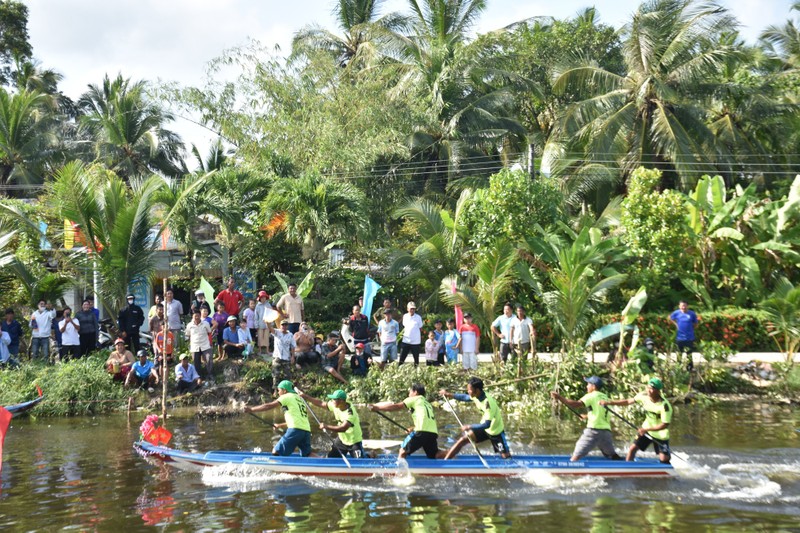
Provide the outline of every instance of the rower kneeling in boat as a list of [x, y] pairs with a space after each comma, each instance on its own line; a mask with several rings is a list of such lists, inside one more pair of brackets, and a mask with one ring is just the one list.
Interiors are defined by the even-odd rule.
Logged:
[[487, 440], [491, 441], [494, 451], [500, 454], [501, 458], [507, 459], [512, 456], [506, 439], [501, 411], [495, 399], [484, 392], [484, 384], [480, 378], [471, 377], [467, 385], [467, 394], [457, 393], [453, 394], [442, 389], [439, 394], [464, 402], [472, 401], [482, 414], [481, 423], [470, 425], [462, 425], [461, 430], [466, 433], [447, 451], [444, 459], [451, 459], [456, 456], [463, 447], [473, 440], [476, 444]]
[[306, 405], [303, 401], [295, 392], [292, 382], [288, 380], [282, 380], [277, 387], [279, 397], [274, 401], [253, 407], [245, 406], [244, 411], [250, 413], [268, 411], [281, 405], [288, 429], [273, 449], [272, 454], [279, 456], [290, 456], [295, 450], [299, 448], [302, 457], [315, 456], [311, 450], [311, 437], [310, 424]]
[[402, 459], [422, 448], [429, 459], [443, 458], [446, 452], [438, 450], [438, 428], [432, 406], [425, 397], [425, 387], [421, 384], [413, 384], [409, 390], [409, 396], [401, 402], [384, 405], [368, 405], [370, 411], [399, 411], [405, 409], [411, 410], [414, 427], [407, 430], [409, 434], [403, 442], [398, 457]]
[[296, 388], [297, 395], [316, 406], [326, 408], [333, 413], [338, 425], [332, 425], [320, 423], [319, 428], [324, 431], [331, 431], [337, 433], [337, 438], [333, 441], [332, 446], [328, 454], [328, 458], [337, 458], [348, 454], [354, 458], [364, 458], [364, 451], [362, 441], [362, 432], [358, 413], [352, 403], [348, 402], [346, 392], [340, 389], [327, 396], [328, 402], [310, 396]]
[[644, 422], [637, 432], [638, 436], [636, 440], [630, 447], [626, 457], [626, 461], [633, 461], [638, 450], [646, 450], [652, 442], [655, 452], [662, 463], [670, 464], [671, 454], [669, 442], [670, 432], [669, 428], [673, 411], [671, 403], [662, 396], [663, 383], [661, 379], [654, 377], [649, 380], [646, 392], [640, 393], [631, 399], [613, 400], [606, 400], [599, 403], [603, 406], [609, 406], [639, 404], [645, 412], [645, 418]]
[[[570, 460], [577, 461], [586, 456], [596, 446], [607, 459], [619, 460], [623, 459], [617, 453], [613, 445], [609, 411], [603, 407], [603, 402], [609, 399], [607, 395], [599, 390], [603, 387], [602, 379], [597, 376], [593, 376], [583, 379], [587, 384], [587, 393], [578, 400], [567, 399], [554, 391], [550, 393], [552, 397], [574, 410], [587, 408], [587, 426], [576, 444]], [[582, 419], [584, 415], [580, 415]]]

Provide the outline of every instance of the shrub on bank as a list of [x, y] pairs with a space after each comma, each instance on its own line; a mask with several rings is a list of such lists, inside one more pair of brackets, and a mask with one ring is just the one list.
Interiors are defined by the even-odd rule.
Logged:
[[26, 363], [16, 370], [0, 370], [0, 405], [10, 405], [34, 399], [37, 395], [36, 385], [42, 388], [45, 398], [35, 409], [34, 413], [39, 416], [65, 416], [108, 413], [125, 405], [129, 391], [125, 391], [121, 383], [113, 381], [104, 366], [105, 357], [100, 355], [91, 356], [55, 365], [48, 365], [38, 362]]

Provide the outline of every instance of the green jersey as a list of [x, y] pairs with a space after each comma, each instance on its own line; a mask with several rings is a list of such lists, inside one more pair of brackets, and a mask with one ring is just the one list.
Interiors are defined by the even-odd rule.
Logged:
[[486, 432], [492, 436], [496, 436], [504, 431], [504, 425], [500, 409], [495, 399], [489, 395], [484, 393], [484, 399], [482, 400], [476, 397], [471, 398], [473, 402], [482, 414], [481, 422], [490, 421], [490, 425]]
[[[671, 405], [665, 398], [658, 402], [652, 401], [647, 393], [643, 392], [634, 397], [635, 403], [641, 406], [645, 412], [645, 416], [644, 427], [653, 427], [663, 423], [670, 424], [673, 410]], [[669, 440], [670, 434], [668, 425], [666, 428], [661, 430], [647, 432], [654, 438], [664, 440]]]
[[580, 400], [588, 410], [587, 417], [587, 428], [594, 429], [611, 430], [610, 419], [610, 413], [605, 407], [600, 405], [599, 402], [604, 400], [608, 402], [609, 398], [606, 394], [595, 390], [583, 396]]
[[346, 409], [342, 410], [337, 408], [334, 401], [329, 401], [327, 404], [328, 409], [332, 412], [339, 425], [349, 422], [352, 425], [346, 431], [338, 433], [339, 438], [343, 444], [350, 446], [358, 443], [362, 441], [362, 433], [359, 416], [352, 404], [348, 403]]
[[423, 431], [433, 433], [438, 435], [438, 429], [432, 406], [423, 396], [411, 396], [402, 401], [412, 413], [412, 418], [414, 422], [414, 431]]
[[304, 430], [310, 432], [310, 425], [306, 406], [302, 399], [295, 393], [287, 393], [278, 397], [277, 401], [281, 404], [287, 426], [289, 428]]

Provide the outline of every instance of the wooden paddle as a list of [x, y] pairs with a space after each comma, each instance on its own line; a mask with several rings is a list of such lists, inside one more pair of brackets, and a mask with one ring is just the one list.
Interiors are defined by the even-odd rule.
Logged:
[[384, 414], [383, 412], [379, 411], [372, 411], [374, 412], [390, 422], [407, 433], [408, 433], [408, 429], [393, 419]]
[[[639, 427], [632, 422], [621, 415], [606, 405], [605, 408], [607, 410], [626, 424], [636, 430], [638, 435]], [[670, 450], [670, 456], [673, 456], [679, 459], [689, 465], [692, 465], [689, 461], [680, 455], [675, 452]], [[645, 432], [644, 436], [650, 440], [654, 442], [654, 438], [649, 433]]]
[[[485, 468], [491, 469], [483, 456], [477, 447], [476, 443], [472, 439], [469, 435], [469, 431], [465, 431], [464, 434], [476, 452]], [[450, 403], [449, 398], [443, 394], [445, 401], [456, 419], [458, 423], [460, 428], [463, 427], [463, 423], [461, 422], [460, 418], [455, 409]]]
[[[318, 426], [322, 424], [320, 420], [315, 413], [310, 407], [303, 397], [298, 394], [297, 396], [299, 397], [313, 417], [318, 425]], [[343, 460], [349, 469], [353, 469], [351, 465], [345, 454], [340, 452], [340, 456]], [[324, 430], [323, 432], [330, 441], [335, 449], [335, 442], [328, 432]]]

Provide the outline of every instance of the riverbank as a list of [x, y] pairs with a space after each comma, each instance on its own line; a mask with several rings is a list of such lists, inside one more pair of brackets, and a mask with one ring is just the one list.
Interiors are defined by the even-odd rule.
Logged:
[[[629, 396], [641, 390], [649, 377], [637, 365], [629, 364], [618, 368], [605, 364], [606, 354], [595, 354], [594, 363], [591, 359], [567, 358], [562, 361], [556, 354], [539, 354], [536, 361], [518, 369], [516, 364], [498, 365], [492, 363], [490, 354], [481, 354], [478, 371], [467, 372], [458, 365], [435, 367], [404, 365], [390, 365], [382, 371], [373, 370], [366, 378], [352, 377], [344, 370], [349, 382], [345, 388], [354, 402], [363, 403], [404, 399], [410, 383], [422, 383], [427, 388], [429, 399], [436, 401], [438, 389], [463, 390], [468, 376], [475, 375], [484, 380], [488, 389], [508, 411], [524, 413], [549, 413], [552, 408], [549, 391], [558, 390], [568, 396], [579, 397], [584, 390], [583, 376], [598, 374], [608, 381], [606, 391], [613, 396]], [[152, 394], [123, 388], [119, 382], [114, 382], [103, 367], [104, 356], [95, 356], [53, 366], [37, 363], [27, 364], [16, 370], [0, 370], [0, 405], [8, 405], [32, 399], [37, 395], [36, 386], [41, 387], [47, 398], [33, 411], [33, 416], [62, 416], [91, 415], [137, 409], [161, 412], [160, 389]], [[697, 360], [696, 371], [690, 374], [678, 361], [662, 358], [657, 361], [654, 373], [662, 377], [666, 384], [665, 394], [679, 402], [714, 401], [716, 395], [743, 394], [755, 395], [780, 403], [796, 401], [800, 387], [800, 365], [788, 372], [782, 363], [769, 363], [777, 372], [775, 381], [761, 380], [736, 371], [736, 363]], [[235, 405], [263, 403], [272, 399], [271, 363], [259, 360], [226, 361], [215, 364], [215, 383], [191, 394], [176, 396], [171, 383], [167, 403], [168, 409], [188, 406], [216, 411], [212, 416], [222, 416]], [[291, 376], [297, 385], [310, 394], [323, 397], [342, 385], [320, 369], [316, 368]], [[737, 354], [738, 360], [756, 360], [755, 354]]]

